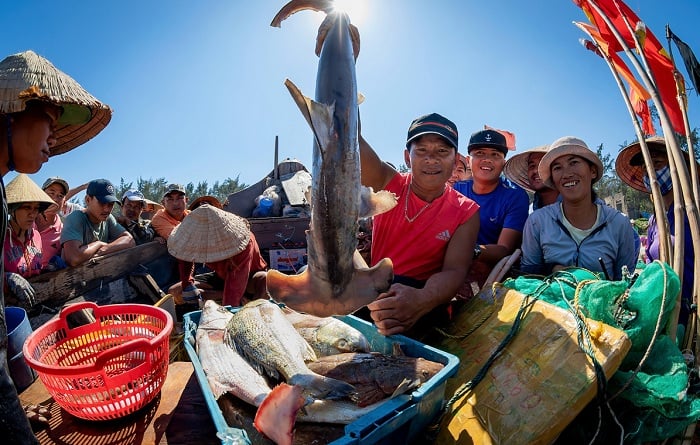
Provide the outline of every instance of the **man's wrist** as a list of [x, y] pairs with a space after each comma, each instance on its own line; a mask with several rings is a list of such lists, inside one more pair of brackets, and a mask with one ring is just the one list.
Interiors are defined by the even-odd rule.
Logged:
[[479, 258], [482, 252], [481, 246], [477, 244], [474, 248], [473, 254], [473, 258], [471, 259], [475, 260]]

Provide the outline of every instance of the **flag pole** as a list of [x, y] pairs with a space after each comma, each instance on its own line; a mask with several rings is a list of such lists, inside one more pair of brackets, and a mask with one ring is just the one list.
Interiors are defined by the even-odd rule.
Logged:
[[[693, 240], [700, 240], [700, 225], [697, 207], [692, 196], [692, 189], [689, 184], [688, 170], [681, 158], [681, 152], [668, 116], [660, 100], [660, 96], [649, 75], [641, 66], [638, 59], [634, 56], [620, 33], [613, 25], [610, 19], [593, 0], [587, 0], [588, 4], [597, 11], [600, 16], [605, 22], [628, 56], [638, 72], [651, 95], [658, 112], [665, 138], [671, 166], [671, 171], [676, 170], [682, 183], [686, 186], [674, 187], [674, 201], [677, 197], [675, 188], [682, 188], [683, 202], [677, 202], [674, 208], [684, 204], [689, 218], [690, 228]], [[698, 256], [700, 249], [695, 249], [694, 266], [694, 275], [700, 277], [700, 263]], [[675, 338], [675, 331], [678, 317], [670, 319], [669, 334], [673, 333]], [[693, 301], [697, 301], [698, 289], [700, 280], [694, 280]], [[674, 247], [674, 252], [684, 245], [677, 237]], [[638, 48], [642, 49], [636, 34], [632, 33]], [[681, 208], [681, 215], [676, 221], [676, 228], [683, 220]], [[681, 275], [681, 268], [675, 270]], [[644, 57], [644, 52], [640, 50], [640, 55]], [[677, 210], [673, 215], [678, 215]]]
[[674, 69], [674, 76], [676, 83], [677, 98], [682, 115], [686, 134], [686, 139], [690, 161], [690, 170], [694, 193], [696, 200], [700, 197], [700, 182], [698, 179], [698, 169], [694, 147], [694, 143], [688, 117], [686, 104], [687, 102], [687, 94], [683, 85], [682, 77], [677, 69], [674, 58], [671, 42], [671, 33], [670, 26], [667, 24], [665, 29], [668, 48], [668, 54]]
[[659, 224], [660, 257], [661, 261], [668, 262], [670, 255], [670, 247], [669, 226], [664, 207], [659, 184], [653, 166], [649, 149], [645, 140], [645, 136], [632, 105], [627, 91], [620, 76], [607, 52], [598, 44], [597, 40], [588, 30], [585, 26], [581, 26], [576, 22], [573, 23], [586, 33], [591, 39], [592, 43], [598, 51], [598, 53], [607, 64], [616, 81], [631, 118], [640, 146], [645, 165], [650, 182], [653, 199], [652, 198], [656, 219]]

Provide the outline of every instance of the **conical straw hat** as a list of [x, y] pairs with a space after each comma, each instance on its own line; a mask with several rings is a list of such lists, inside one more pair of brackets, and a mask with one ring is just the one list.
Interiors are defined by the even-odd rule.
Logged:
[[31, 202], [38, 202], [40, 205], [40, 211], [43, 211], [52, 205], [56, 205], [52, 198], [48, 195], [35, 183], [25, 174], [18, 174], [6, 187], [6, 195], [8, 205]]
[[532, 153], [546, 153], [548, 149], [548, 145], [541, 145], [533, 148], [513, 156], [506, 162], [503, 171], [504, 175], [510, 180], [518, 185], [522, 188], [528, 191], [533, 192], [528, 175], [528, 168], [529, 158]]
[[[637, 190], [645, 193], [649, 193], [644, 183], [644, 178], [647, 174], [647, 172], [641, 151], [639, 140], [621, 149], [617, 156], [615, 166], [616, 172], [621, 180], [631, 187]], [[665, 141], [664, 137], [653, 136], [646, 139], [647, 146], [650, 152], [658, 151], [667, 152]], [[685, 151], [681, 151], [687, 164], [689, 164], [689, 154]]]
[[[30, 50], [7, 57], [0, 62], [0, 115], [24, 111], [27, 101], [40, 100], [64, 107], [64, 112], [59, 120], [55, 135], [57, 142], [51, 149], [51, 156], [66, 152], [90, 140], [106, 127], [111, 119], [112, 111], [108, 105], [102, 103], [90, 94], [71, 77], [54, 67], [52, 63]], [[76, 119], [74, 115], [84, 115], [84, 119]], [[70, 123], [71, 117], [74, 123]]]
[[207, 263], [227, 259], [243, 251], [247, 246], [250, 240], [250, 228], [246, 220], [232, 213], [219, 209], [208, 204], [203, 204], [187, 215], [183, 220], [172, 232], [167, 242], [169, 254], [181, 260]]

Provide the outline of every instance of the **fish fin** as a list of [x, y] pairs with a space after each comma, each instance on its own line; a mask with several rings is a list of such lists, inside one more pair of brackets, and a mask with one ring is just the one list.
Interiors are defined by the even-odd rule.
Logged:
[[360, 50], [360, 36], [359, 31], [357, 27], [349, 23], [349, 30], [351, 38], [353, 50], [354, 59], [357, 60]]
[[281, 22], [297, 12], [304, 10], [313, 10], [319, 12], [324, 12], [328, 14], [332, 11], [333, 3], [331, 0], [292, 0], [283, 6], [273, 19], [270, 26], [275, 27], [281, 27]]
[[323, 21], [319, 27], [316, 40], [315, 53], [318, 56], [320, 56], [323, 44], [327, 36], [329, 31], [333, 25], [335, 20], [335, 16], [327, 16]]
[[[338, 16], [333, 15], [328, 15], [324, 20], [320, 26], [317, 34], [315, 50], [315, 55], [320, 56], [324, 41]], [[360, 35], [357, 27], [349, 23], [348, 30], [349, 32], [353, 50], [353, 55], [355, 61], [358, 58], [360, 49]]]
[[333, 298], [329, 283], [313, 276], [309, 267], [298, 275], [287, 275], [274, 270], [267, 271], [267, 290], [270, 296], [276, 301], [285, 304], [296, 311], [305, 312], [320, 317], [349, 314], [375, 300], [379, 294], [388, 290], [393, 279], [393, 264], [389, 258], [383, 259], [374, 266], [370, 268], [359, 266], [354, 255], [355, 270], [352, 278], [342, 294]]
[[412, 381], [406, 378], [404, 378], [402, 382], [399, 384], [390, 397], [392, 398], [405, 393], [409, 391], [419, 387], [421, 383], [420, 379], [416, 379]]
[[366, 98], [363, 94], [358, 92], [357, 104], [360, 105], [364, 102]]
[[328, 399], [335, 400], [350, 396], [355, 392], [355, 386], [340, 380], [328, 377], [309, 371], [308, 374], [294, 374], [288, 381], [289, 384], [298, 385], [304, 388], [304, 392], [315, 399]]
[[297, 413], [304, 405], [306, 401], [302, 394], [302, 388], [297, 386], [292, 386], [282, 383], [274, 388], [259, 406], [254, 419], [254, 426], [261, 433], [278, 444], [292, 444]]
[[325, 147], [329, 146], [332, 135], [334, 131], [333, 117], [335, 106], [323, 104], [315, 101], [303, 95], [301, 91], [294, 83], [287, 79], [285, 84], [295, 102], [311, 128], [322, 155], [325, 151]]
[[396, 195], [392, 192], [381, 190], [375, 193], [371, 187], [361, 186], [360, 206], [359, 217], [362, 218], [366, 218], [387, 212], [396, 206], [398, 201]]

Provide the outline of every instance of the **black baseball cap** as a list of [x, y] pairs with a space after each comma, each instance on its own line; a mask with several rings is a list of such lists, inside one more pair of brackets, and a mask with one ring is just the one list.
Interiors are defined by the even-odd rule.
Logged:
[[89, 182], [86, 192], [87, 195], [96, 197], [102, 204], [120, 202], [116, 195], [114, 187], [112, 183], [106, 179], [97, 179]]
[[504, 135], [497, 131], [493, 130], [483, 130], [475, 132], [471, 135], [467, 149], [468, 153], [477, 148], [493, 148], [499, 150], [505, 155], [507, 154], [508, 150], [506, 138]]
[[446, 139], [457, 151], [458, 145], [458, 133], [456, 125], [451, 121], [438, 113], [433, 113], [419, 117], [410, 124], [407, 137], [406, 148], [409, 148], [411, 142], [415, 139], [426, 134], [436, 134]]

